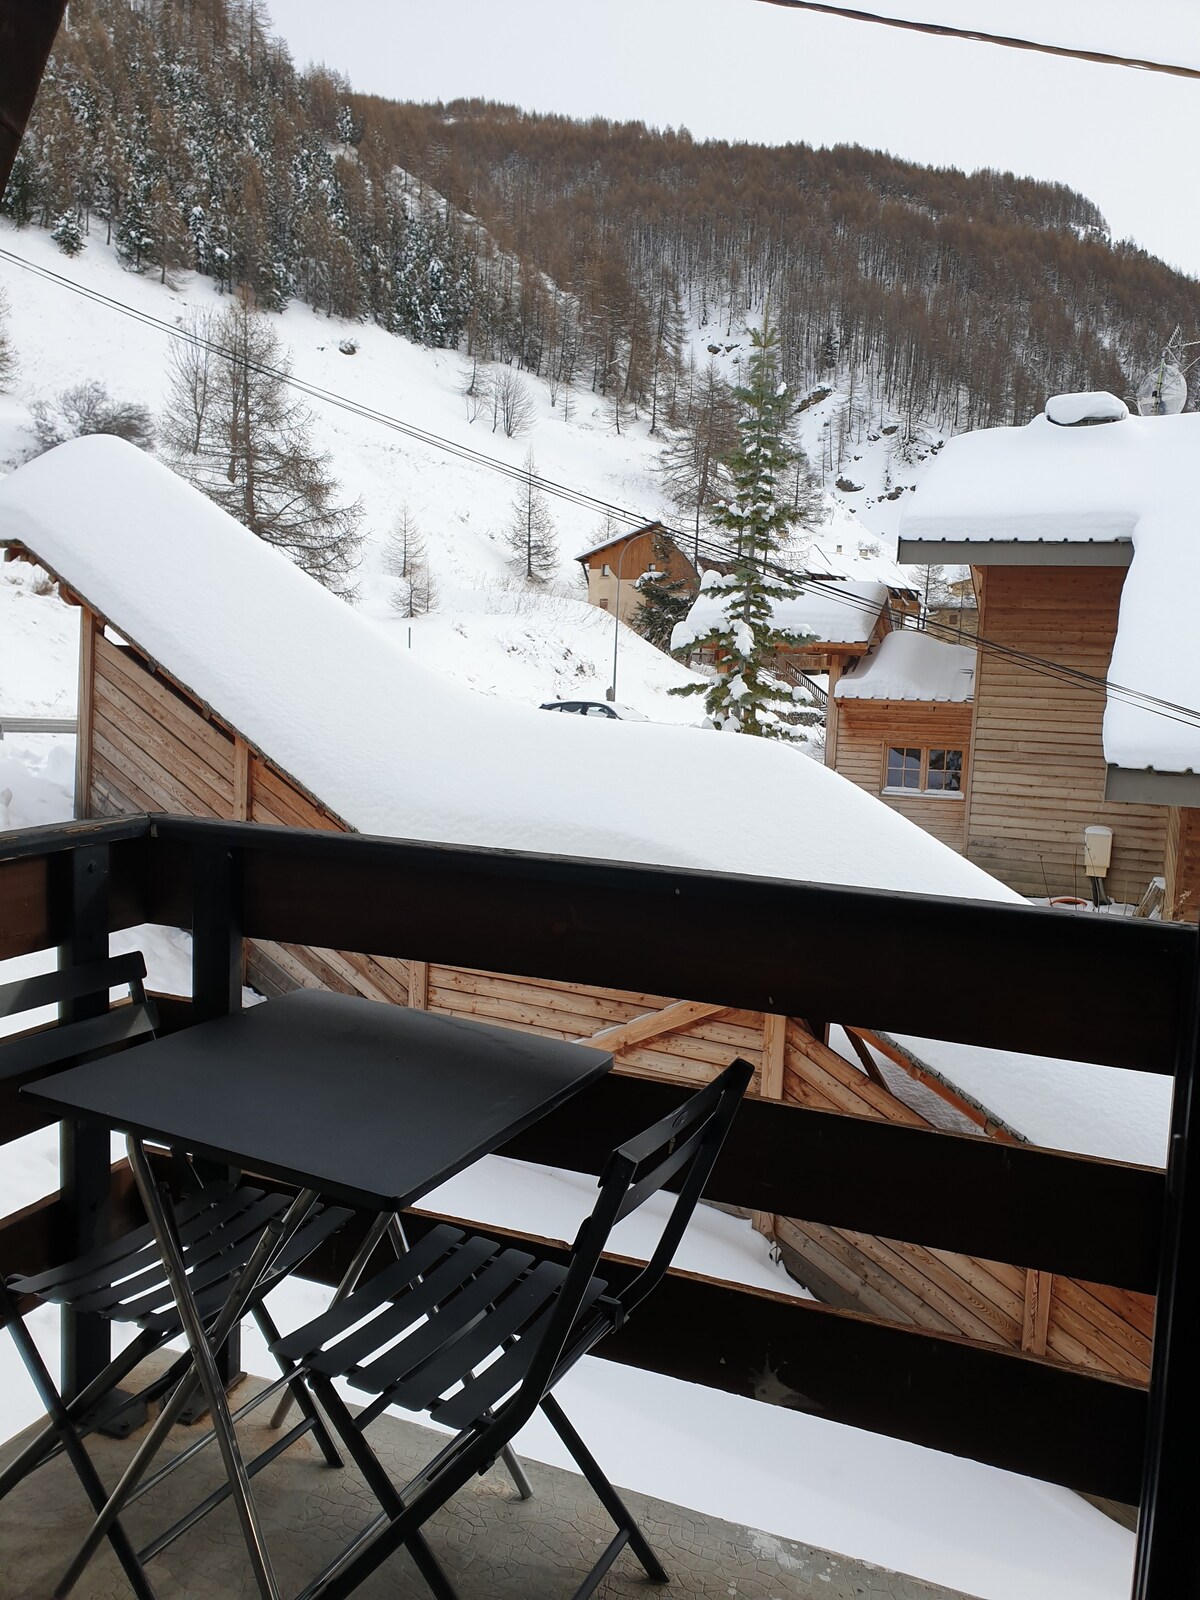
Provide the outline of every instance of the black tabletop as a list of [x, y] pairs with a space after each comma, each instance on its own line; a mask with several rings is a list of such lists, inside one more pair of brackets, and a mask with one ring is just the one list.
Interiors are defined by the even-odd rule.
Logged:
[[311, 1187], [331, 1198], [380, 1209], [401, 1209], [519, 1132], [609, 1070], [613, 1058], [604, 1052], [499, 1027], [320, 991], [302, 991], [40, 1080], [22, 1092], [64, 1117], [91, 1119], [274, 1178]]

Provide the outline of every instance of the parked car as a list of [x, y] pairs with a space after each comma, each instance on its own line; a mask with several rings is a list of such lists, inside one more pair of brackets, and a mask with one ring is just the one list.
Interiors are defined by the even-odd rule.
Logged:
[[649, 721], [644, 715], [633, 708], [623, 704], [614, 702], [589, 700], [558, 700], [542, 703], [540, 709], [616, 720]]

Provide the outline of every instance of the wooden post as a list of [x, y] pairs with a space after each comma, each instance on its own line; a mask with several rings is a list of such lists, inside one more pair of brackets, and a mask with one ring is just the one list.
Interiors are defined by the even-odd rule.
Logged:
[[839, 708], [835, 693], [836, 684], [841, 675], [842, 663], [840, 656], [832, 655], [829, 660], [827, 680], [826, 732], [824, 763], [827, 767], [836, 768], [838, 741], [838, 724]]
[[[763, 1024], [762, 1067], [759, 1093], [762, 1098], [779, 1101], [784, 1099], [784, 1075], [786, 1048], [787, 1016], [764, 1012]], [[751, 1217], [753, 1229], [774, 1242], [776, 1232], [776, 1219], [774, 1213], [755, 1211]]]
[[1029, 1269], [1026, 1274], [1021, 1345], [1022, 1351], [1041, 1356], [1046, 1355], [1053, 1283], [1053, 1273]]
[[90, 608], [80, 607], [80, 625], [74, 807], [74, 816], [78, 821], [91, 816], [91, 769], [96, 635], [100, 625], [95, 614]]
[[[224, 843], [205, 839], [192, 849], [192, 1020], [197, 1024], [241, 1011], [244, 958], [239, 864]], [[240, 1324], [217, 1354], [218, 1369], [227, 1388], [241, 1379]], [[207, 1181], [227, 1176], [236, 1183], [238, 1173], [197, 1160], [197, 1171]], [[191, 1421], [204, 1413], [205, 1403], [197, 1400], [185, 1412], [182, 1420]]]
[[426, 1011], [428, 1005], [429, 965], [425, 961], [409, 960], [408, 965], [409, 987], [409, 1007]]
[[[60, 1168], [63, 1212], [67, 1220], [72, 1250], [81, 1253], [96, 1249], [108, 1239], [111, 1167], [109, 1133], [101, 1124], [67, 1119], [60, 1124]], [[80, 845], [56, 858], [56, 867], [62, 875], [61, 891], [70, 909], [68, 941], [59, 948], [59, 967], [66, 968], [107, 959], [109, 952], [109, 852], [107, 846]], [[61, 1319], [61, 1388], [68, 1401], [85, 1388], [111, 1360], [110, 1324], [94, 1313], [82, 1313], [65, 1307]], [[108, 996], [92, 994], [61, 1003], [60, 1020], [67, 1024], [107, 1012]]]
[[245, 740], [235, 734], [233, 752], [233, 820], [246, 821], [250, 819], [251, 811], [251, 766], [249, 756], [249, 748]]

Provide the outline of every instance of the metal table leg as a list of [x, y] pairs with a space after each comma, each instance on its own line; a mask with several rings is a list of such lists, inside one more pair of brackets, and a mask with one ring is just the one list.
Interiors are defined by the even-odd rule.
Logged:
[[[219, 1350], [275, 1258], [307, 1216], [317, 1198], [315, 1191], [301, 1189], [282, 1218], [268, 1224], [241, 1272], [209, 1336], [206, 1332], [188, 1285], [185, 1264], [141, 1142], [131, 1135], [127, 1140], [128, 1156], [184, 1327], [193, 1365], [163, 1405], [154, 1423], [54, 1591], [54, 1600], [63, 1600], [72, 1589], [200, 1384], [209, 1403], [212, 1424], [218, 1439], [260, 1592], [269, 1600], [278, 1600], [278, 1591], [262, 1539], [244, 1465], [234, 1436], [226, 1397], [216, 1369], [214, 1350]], [[209, 1389], [211, 1382], [219, 1393], [219, 1401]]]

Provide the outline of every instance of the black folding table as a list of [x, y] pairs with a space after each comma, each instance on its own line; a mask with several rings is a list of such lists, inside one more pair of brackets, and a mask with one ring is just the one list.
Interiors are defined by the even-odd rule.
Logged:
[[[199, 1382], [204, 1391], [258, 1587], [267, 1600], [278, 1600], [278, 1589], [214, 1357], [260, 1279], [320, 1196], [391, 1216], [511, 1138], [610, 1070], [611, 1054], [477, 1022], [316, 991], [302, 991], [44, 1079], [24, 1091], [63, 1118], [92, 1119], [127, 1133], [130, 1160], [180, 1311], [195, 1367], [162, 1409], [56, 1593], [65, 1593], [105, 1535]], [[281, 1224], [265, 1233], [223, 1312], [207, 1334], [188, 1285], [186, 1268], [144, 1150], [146, 1141], [171, 1145], [299, 1188]]]

